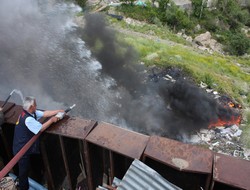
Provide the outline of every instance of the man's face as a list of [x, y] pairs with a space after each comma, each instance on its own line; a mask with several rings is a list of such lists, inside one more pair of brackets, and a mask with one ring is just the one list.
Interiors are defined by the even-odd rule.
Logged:
[[34, 101], [34, 104], [30, 107], [31, 113], [35, 113], [37, 106], [36, 101]]

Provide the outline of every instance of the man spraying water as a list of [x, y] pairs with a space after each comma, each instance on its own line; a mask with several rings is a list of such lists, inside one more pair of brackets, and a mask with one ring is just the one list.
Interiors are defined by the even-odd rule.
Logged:
[[[65, 110], [53, 110], [41, 111], [37, 110], [37, 106], [36, 101], [34, 97], [25, 97], [23, 104], [23, 110], [19, 117], [17, 122], [15, 128], [13, 143], [13, 152], [15, 156], [22, 148], [33, 136], [37, 134], [41, 131], [42, 132], [48, 128], [52, 124], [56, 122], [62, 118], [55, 116], [59, 113], [65, 113]], [[39, 142], [40, 141], [36, 140], [26, 153], [22, 156], [18, 163], [19, 167], [19, 186], [20, 190], [28, 190], [29, 188], [28, 178], [29, 168], [29, 163], [30, 155], [39, 153]], [[43, 124], [38, 121], [38, 120], [43, 117], [52, 117]]]

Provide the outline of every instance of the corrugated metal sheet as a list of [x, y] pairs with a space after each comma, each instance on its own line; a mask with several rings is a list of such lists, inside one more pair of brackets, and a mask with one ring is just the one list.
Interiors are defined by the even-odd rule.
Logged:
[[171, 183], [165, 179], [159, 174], [154, 170], [138, 160], [135, 159], [131, 165], [126, 173], [117, 189], [118, 190], [169, 190], [180, 190], [182, 189], [178, 187]]
[[249, 190], [250, 188], [250, 161], [232, 157], [232, 156], [225, 155], [217, 153], [216, 153], [214, 157], [214, 167], [213, 180], [214, 182], [218, 182], [229, 185], [229, 186]]

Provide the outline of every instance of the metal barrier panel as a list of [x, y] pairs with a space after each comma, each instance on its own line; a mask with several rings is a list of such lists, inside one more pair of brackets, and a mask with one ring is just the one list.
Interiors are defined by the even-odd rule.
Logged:
[[80, 139], [84, 140], [89, 133], [97, 124], [97, 122], [93, 120], [88, 120], [82, 119], [75, 117], [70, 117], [66, 115], [63, 119], [58, 122], [54, 124], [46, 130], [46, 133], [55, 134], [62, 136], [78, 139]]
[[185, 144], [178, 141], [173, 140], [162, 137], [155, 136], [151, 136], [147, 146], [144, 152], [143, 161], [149, 166], [154, 169], [158, 172], [164, 177], [172, 183], [183, 189], [190, 189], [194, 190], [203, 189], [208, 189], [211, 178], [212, 171], [213, 153], [209, 150], [189, 144]]
[[[48, 177], [48, 183], [49, 189], [75, 189], [78, 182], [79, 176], [83, 179], [86, 178], [85, 167], [86, 162], [84, 156], [84, 140], [88, 134], [96, 125], [96, 121], [80, 119], [81, 118], [70, 118], [67, 116], [49, 128], [43, 136], [41, 145], [42, 149], [42, 154], [45, 165], [46, 172]], [[89, 188], [85, 187], [84, 190]], [[86, 181], [87, 184], [87, 178]]]
[[[209, 150], [161, 137], [155, 136], [148, 136], [118, 127], [114, 125], [103, 122], [99, 124], [95, 121], [66, 116], [62, 120], [48, 128], [45, 133], [41, 135], [42, 155], [50, 189], [57, 189], [68, 184], [68, 189], [74, 189], [78, 175], [82, 170], [78, 165], [80, 163], [86, 167], [87, 173], [86, 172], [89, 187], [83, 189], [95, 189], [96, 185], [102, 183], [105, 172], [107, 178], [106, 182], [110, 184], [114, 177], [122, 178], [135, 158], [140, 160], [143, 155], [143, 162], [155, 170], [167, 180], [184, 189], [209, 189], [209, 185], [211, 184], [210, 190], [236, 190], [241, 189], [246, 190], [250, 190], [250, 183], [249, 179], [250, 173], [250, 166], [249, 161], [236, 158], [220, 154], [215, 154]], [[4, 145], [0, 147], [0, 151], [5, 165], [12, 157], [12, 143], [15, 124], [22, 110], [22, 106], [7, 102], [3, 110], [5, 117], [5, 122], [3, 125], [0, 138], [0, 143]], [[213, 167], [213, 177], [211, 180], [212, 169]], [[1, 100], [0, 104], [4, 104]], [[36, 162], [32, 167], [36, 165]]]
[[107, 177], [107, 184], [110, 184], [114, 177], [122, 178], [125, 174], [130, 165], [135, 158], [140, 159], [146, 146], [150, 136], [148, 136], [141, 134], [122, 128], [118, 127], [114, 125], [102, 122], [98, 124], [86, 138], [85, 140], [86, 150], [86, 156], [85, 156], [88, 160], [87, 168], [88, 174], [88, 178], [89, 186], [91, 190], [95, 189], [98, 185], [102, 185], [103, 181], [103, 177]]
[[237, 158], [230, 156], [217, 153], [215, 153], [214, 158], [213, 175], [213, 179], [212, 183], [211, 190], [240, 190], [238, 189], [250, 190], [250, 161]]
[[[22, 111], [22, 106], [17, 105], [13, 103], [9, 103], [9, 102], [4, 106], [3, 111], [5, 119], [5, 123], [12, 124], [16, 124], [16, 122], [18, 118], [18, 117]], [[2, 103], [4, 102], [0, 101], [0, 105], [4, 104]]]
[[[22, 106], [19, 106], [13, 103], [7, 102], [4, 107], [3, 109], [4, 117], [4, 123], [1, 128], [0, 133], [0, 156], [2, 157], [2, 161], [5, 165], [10, 161], [13, 156], [12, 152], [12, 148], [14, 129], [15, 125], [18, 118], [22, 110]], [[0, 105], [2, 105], [5, 103], [2, 101], [0, 101]], [[15, 169], [16, 172], [16, 166], [14, 169]]]

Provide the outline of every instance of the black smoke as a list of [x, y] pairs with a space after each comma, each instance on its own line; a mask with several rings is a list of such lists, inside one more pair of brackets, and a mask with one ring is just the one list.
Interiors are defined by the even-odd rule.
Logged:
[[[185, 75], [179, 68], [171, 68], [164, 71], [159, 75], [152, 73], [158, 80], [147, 80], [145, 75], [141, 74], [148, 69], [138, 64], [138, 57], [135, 50], [127, 44], [118, 40], [116, 32], [105, 22], [104, 15], [100, 14], [90, 14], [86, 16], [86, 24], [83, 36], [87, 46], [92, 50], [93, 54], [102, 65], [101, 74], [112, 77], [116, 83], [116, 88], [120, 89], [120, 99], [116, 99], [119, 106], [111, 109], [109, 114], [118, 113], [120, 118], [124, 119], [125, 126], [146, 134], [156, 134], [173, 138], [179, 138], [183, 133], [190, 134], [202, 128], [207, 128], [211, 122], [215, 123], [220, 118], [229, 120], [233, 111], [222, 106], [211, 96], [191, 82], [193, 80], [184, 80]], [[170, 74], [177, 82], [164, 81], [163, 78], [165, 74]], [[149, 72], [146, 76], [150, 76]]]
[[164, 102], [169, 105], [171, 109], [173, 114], [175, 115], [174, 120], [179, 120], [179, 126], [175, 126], [175, 128], [179, 128], [186, 131], [190, 130], [191, 131], [197, 130], [201, 128], [207, 128], [210, 122], [218, 119], [218, 104], [212, 97], [208, 96], [208, 94], [189, 82], [185, 80], [178, 80], [167, 88], [160, 89], [161, 96], [164, 97]]
[[86, 21], [86, 25], [83, 32], [83, 36], [84, 40], [88, 46], [92, 50], [93, 54], [98, 60], [102, 65], [102, 73], [106, 75], [111, 76], [116, 82], [118, 86], [123, 87], [127, 90], [132, 94], [135, 94], [137, 90], [141, 90], [146, 88], [142, 82], [141, 74], [145, 68], [141, 65], [138, 64], [138, 57], [137, 53], [134, 48], [127, 44], [121, 41], [122, 40], [118, 41], [117, 34], [110, 26], [108, 26], [104, 19], [105, 15], [99, 14], [85, 14]]
[[[150, 135], [154, 134], [174, 138], [183, 133], [188, 133], [203, 127], [207, 128], [207, 124], [210, 119], [216, 119], [217, 105], [201, 93], [199, 89], [187, 84], [171, 83], [161, 79], [156, 83], [148, 80], [147, 68], [138, 63], [138, 53], [130, 46], [117, 37], [117, 33], [105, 22], [104, 15], [97, 14], [85, 15], [85, 26], [83, 30], [74, 25], [75, 5], [64, 3], [47, 3], [43, 1], [28, 0], [24, 3], [20, 0], [9, 1], [3, 0], [0, 7], [0, 76], [1, 80], [0, 87], [1, 100], [5, 99], [13, 89], [21, 90], [24, 96], [32, 95], [37, 97], [38, 107], [42, 109], [53, 109], [64, 108], [75, 103], [76, 107], [70, 114], [89, 119], [108, 122]], [[200, 103], [195, 103], [194, 98]]]
[[[156, 134], [173, 138], [178, 138], [182, 133], [189, 134], [202, 128], [207, 128], [211, 122], [215, 122], [220, 118], [230, 114], [230, 110], [220, 106], [216, 100], [205, 92], [187, 80], [182, 80], [183, 73], [177, 69], [170, 69], [175, 71], [173, 77], [179, 79], [174, 83], [159, 80], [155, 83], [145, 80], [145, 76], [140, 74], [145, 68], [138, 64], [138, 59], [135, 50], [126, 43], [118, 41], [116, 32], [109, 27], [106, 23], [103, 15], [99, 14], [86, 15], [86, 24], [84, 32], [84, 40], [102, 66], [101, 73], [112, 77], [116, 82], [118, 88], [122, 87], [124, 91], [119, 91], [122, 95], [120, 100], [117, 101], [120, 107], [111, 110], [110, 114], [117, 112], [120, 117], [124, 119], [127, 126], [135, 130], [148, 134], [156, 133]], [[134, 92], [137, 92], [136, 97]]]

